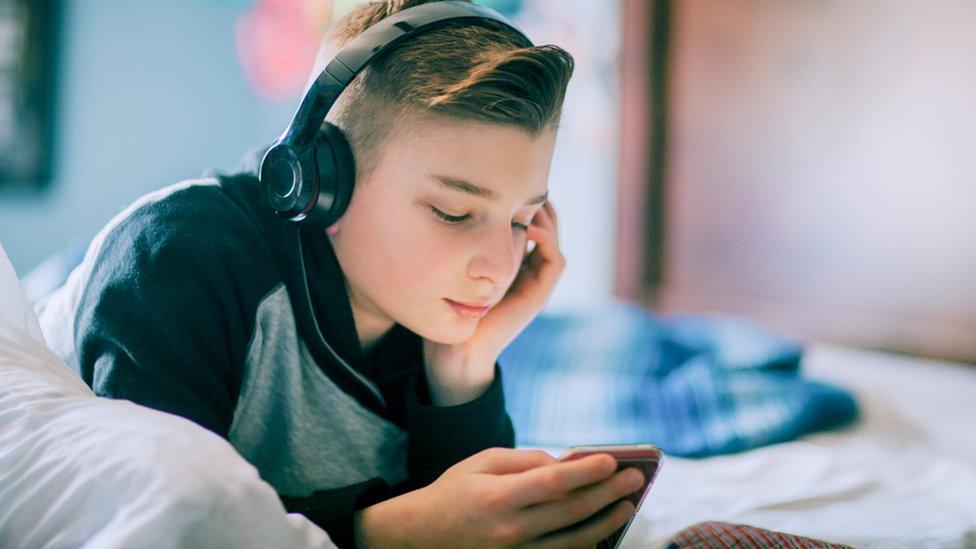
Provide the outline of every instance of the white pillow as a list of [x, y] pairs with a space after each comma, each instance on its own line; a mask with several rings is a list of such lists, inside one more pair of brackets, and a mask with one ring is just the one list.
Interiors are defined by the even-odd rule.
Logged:
[[82, 380], [45, 345], [37, 321], [0, 244], [0, 503], [0, 546], [7, 548], [52, 546], [197, 547], [335, 547], [324, 531], [300, 515], [286, 513], [273, 488], [259, 477], [257, 470], [239, 455], [227, 441], [188, 420], [122, 400], [97, 398]]

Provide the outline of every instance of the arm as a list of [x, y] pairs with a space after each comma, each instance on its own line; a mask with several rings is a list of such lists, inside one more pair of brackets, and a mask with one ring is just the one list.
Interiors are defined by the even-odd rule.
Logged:
[[226, 438], [241, 381], [242, 366], [254, 323], [253, 312], [266, 289], [276, 282], [264, 265], [262, 238], [238, 210], [225, 206], [218, 189], [208, 186], [181, 190], [161, 200], [141, 206], [96, 238], [97, 253], [92, 256], [75, 311], [74, 343], [80, 374], [98, 395], [131, 400], [139, 404], [183, 416]]
[[[411, 471], [420, 480], [428, 482], [447, 467], [481, 449], [493, 446], [514, 447], [514, 433], [510, 419], [505, 411], [501, 383], [501, 373], [496, 360], [503, 350], [543, 308], [565, 266], [565, 260], [559, 249], [555, 208], [548, 202], [537, 213], [528, 229], [527, 238], [537, 243], [534, 250], [525, 256], [521, 267], [504, 295], [481, 320], [470, 338], [459, 344], [444, 344], [425, 339], [423, 345], [425, 390], [419, 383], [418, 390], [410, 395], [415, 401], [413, 407], [415, 424], [409, 426], [411, 433]], [[415, 403], [429, 399], [435, 406], [422, 407]], [[408, 400], [408, 420], [411, 406]]]
[[[453, 466], [429, 486], [369, 506], [355, 514], [355, 540], [358, 547], [506, 547], [515, 545], [537, 547], [591, 547], [618, 529], [634, 514], [634, 506], [629, 500], [617, 501], [642, 486], [642, 475], [633, 468], [615, 473], [616, 461], [610, 456], [602, 454], [567, 462], [559, 462], [544, 452], [493, 448], [477, 454]], [[606, 507], [610, 512], [600, 515], [593, 515]]]
[[287, 512], [300, 513], [327, 532], [331, 540], [340, 548], [355, 547], [354, 516], [357, 511], [385, 500], [390, 496], [390, 489], [382, 479], [375, 478], [367, 481], [336, 489], [317, 491], [308, 497], [295, 497], [281, 494], [280, 498]]
[[410, 488], [425, 486], [438, 477], [451, 466], [483, 450], [493, 447], [514, 448], [515, 438], [512, 423], [505, 409], [500, 370], [496, 363], [492, 381], [476, 398], [459, 404], [440, 406], [433, 403], [432, 392], [428, 386], [427, 377], [421, 368], [412, 379], [406, 401], [406, 415], [409, 435], [408, 458], [408, 470], [410, 477]]

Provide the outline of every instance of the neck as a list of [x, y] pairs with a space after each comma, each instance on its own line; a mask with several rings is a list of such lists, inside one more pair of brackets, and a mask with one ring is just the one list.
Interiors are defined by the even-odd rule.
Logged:
[[350, 291], [350, 302], [356, 330], [363, 353], [367, 355], [380, 339], [394, 326], [395, 322], [387, 316], [372, 307], [361, 305], [355, 294]]

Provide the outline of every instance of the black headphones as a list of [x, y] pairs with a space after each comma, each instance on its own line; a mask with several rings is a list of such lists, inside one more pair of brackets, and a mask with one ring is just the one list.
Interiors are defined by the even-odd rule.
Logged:
[[500, 24], [511, 29], [530, 48], [533, 43], [503, 16], [492, 9], [467, 3], [447, 0], [411, 7], [383, 19], [356, 37], [333, 58], [315, 80], [303, 98], [290, 124], [265, 154], [261, 162], [259, 176], [262, 193], [267, 203], [278, 215], [307, 226], [324, 229], [335, 223], [344, 213], [350, 201], [355, 181], [355, 166], [351, 147], [340, 129], [324, 119], [341, 93], [359, 72], [378, 56], [409, 38], [451, 22], [463, 20], [472, 24], [488, 26]]

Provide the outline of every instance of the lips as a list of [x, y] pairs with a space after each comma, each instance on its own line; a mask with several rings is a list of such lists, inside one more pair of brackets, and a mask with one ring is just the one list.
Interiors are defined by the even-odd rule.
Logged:
[[472, 308], [477, 309], [488, 307], [491, 303], [487, 301], [463, 302], [461, 301], [448, 300], [461, 305]]
[[464, 317], [477, 318], [483, 317], [487, 313], [490, 308], [488, 302], [459, 302], [444, 298], [445, 300], [455, 311], [459, 315]]

